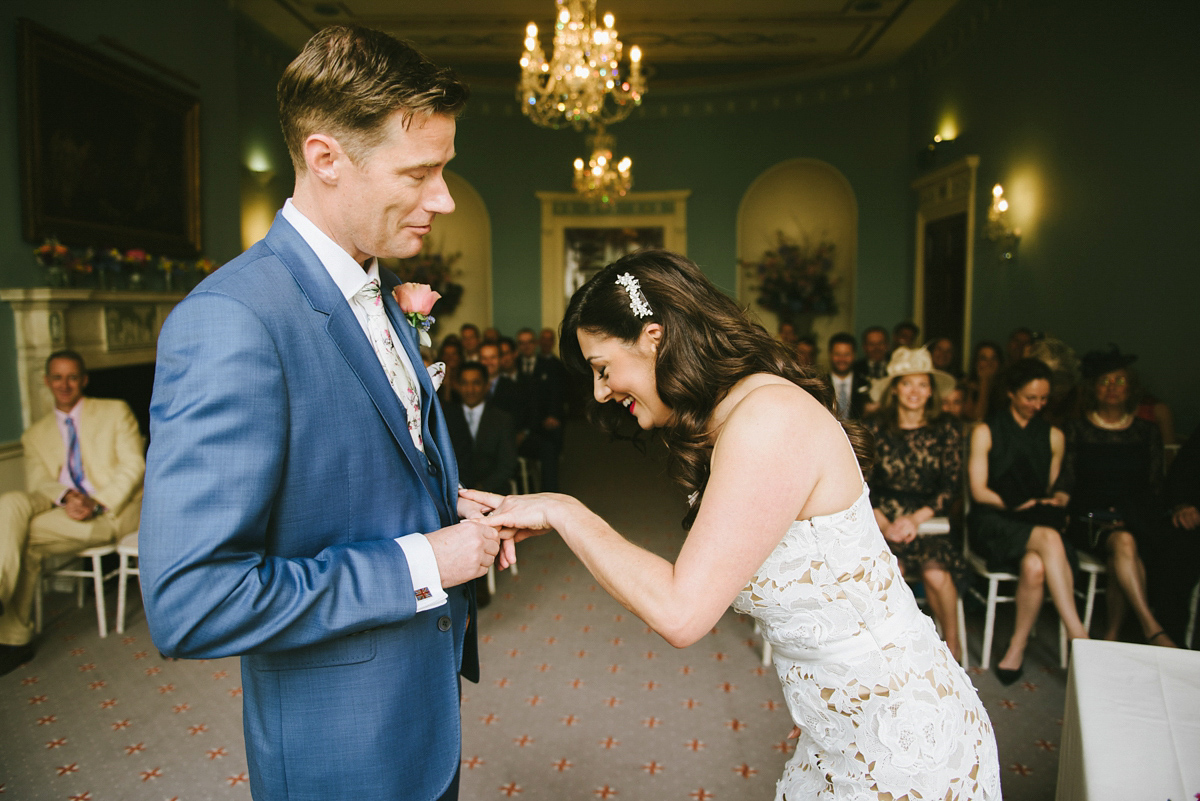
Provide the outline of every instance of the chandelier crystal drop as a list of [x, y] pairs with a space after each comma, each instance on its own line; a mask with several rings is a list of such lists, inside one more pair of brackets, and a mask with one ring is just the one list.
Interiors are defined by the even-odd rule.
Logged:
[[620, 65], [623, 46], [614, 27], [614, 15], [606, 13], [601, 24], [597, 24], [595, 0], [556, 0], [557, 11], [553, 41], [553, 55], [548, 63], [538, 40], [537, 26], [531, 21], [526, 29], [525, 50], [520, 60], [522, 71], [517, 93], [523, 111], [535, 124], [551, 128], [571, 126], [578, 130], [591, 126], [610, 124], [625, 119], [641, 101], [646, 89], [641, 67], [641, 52], [637, 46], [630, 47], [628, 74], [623, 77]]
[[605, 132], [603, 126], [599, 126], [594, 134], [588, 137], [588, 144], [592, 151], [590, 159], [586, 165], [581, 157], [574, 160], [574, 187], [581, 196], [607, 204], [618, 197], [624, 196], [632, 187], [631, 160], [627, 155], [618, 162], [614, 162], [613, 153], [615, 138]]

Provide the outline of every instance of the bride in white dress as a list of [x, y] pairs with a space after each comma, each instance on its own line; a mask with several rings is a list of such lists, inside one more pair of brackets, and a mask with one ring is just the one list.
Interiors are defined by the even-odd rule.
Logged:
[[975, 690], [917, 605], [875, 521], [859, 465], [870, 447], [857, 425], [845, 429], [829, 411], [832, 399], [828, 383], [803, 371], [786, 348], [769, 336], [685, 258], [663, 251], [640, 251], [606, 267], [574, 295], [564, 320], [561, 341], [567, 364], [592, 372], [596, 402], [592, 418], [611, 431], [634, 420], [642, 430], [661, 429], [669, 449], [671, 474], [692, 496], [688, 535], [674, 564], [631, 543], [574, 498], [562, 494], [495, 497], [464, 489], [464, 494], [495, 508], [486, 521], [520, 533], [501, 550], [501, 568], [514, 558], [514, 541], [554, 528], [610, 594], [677, 648], [701, 640], [729, 606], [756, 617], [774, 648], [775, 665], [799, 739], [777, 787], [776, 801], [819, 799], [1000, 799], [999, 771], [993, 730]]

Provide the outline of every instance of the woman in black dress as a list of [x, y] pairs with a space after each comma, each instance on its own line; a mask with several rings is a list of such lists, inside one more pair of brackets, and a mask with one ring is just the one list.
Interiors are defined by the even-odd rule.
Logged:
[[1021, 677], [1024, 649], [1043, 603], [1043, 585], [1047, 588], [1071, 639], [1088, 637], [1074, 604], [1073, 550], [1064, 543], [1060, 532], [1066, 529], [1068, 494], [1054, 489], [1064, 457], [1065, 439], [1062, 431], [1038, 417], [1050, 393], [1051, 370], [1042, 362], [1028, 357], [1015, 363], [1003, 374], [1009, 403], [972, 431], [968, 471], [972, 504], [968, 519], [971, 548], [986, 558], [990, 570], [1018, 573], [1019, 578], [1016, 596], [1016, 621], [1008, 649], [994, 669], [1002, 682], [1009, 685]]
[[958, 587], [965, 580], [966, 568], [961, 552], [948, 534], [917, 535], [920, 524], [936, 516], [946, 516], [960, 492], [962, 472], [962, 439], [956, 419], [939, 413], [938, 397], [954, 387], [954, 377], [934, 368], [928, 350], [900, 347], [892, 355], [885, 378], [875, 380], [871, 400], [883, 405], [865, 424], [875, 438], [875, 462], [868, 481], [874, 516], [905, 576], [921, 578], [933, 616], [951, 653], [960, 653], [957, 620]]
[[1067, 424], [1067, 453], [1062, 480], [1071, 490], [1071, 524], [1068, 535], [1075, 546], [1107, 562], [1109, 573], [1106, 639], [1116, 640], [1128, 605], [1133, 608], [1146, 643], [1163, 646], [1176, 646], [1152, 613], [1147, 597], [1145, 567], [1139, 552], [1139, 542], [1148, 546], [1166, 516], [1163, 494], [1163, 447], [1158, 426], [1135, 415], [1139, 398], [1134, 375], [1128, 366], [1137, 358], [1114, 347], [1110, 352], [1089, 352], [1083, 359], [1083, 415]]

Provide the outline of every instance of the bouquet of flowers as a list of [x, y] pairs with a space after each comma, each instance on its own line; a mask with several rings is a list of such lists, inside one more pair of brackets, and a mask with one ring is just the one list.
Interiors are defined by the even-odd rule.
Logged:
[[779, 231], [777, 249], [765, 251], [761, 261], [739, 263], [757, 293], [757, 303], [780, 316], [784, 320], [790, 320], [801, 314], [831, 315], [837, 313], [837, 304], [834, 295], [834, 281], [831, 277], [835, 245], [825, 241], [814, 245], [806, 241], [800, 244], [791, 242]]
[[34, 249], [35, 260], [46, 270], [49, 282], [52, 287], [62, 287], [71, 284], [69, 273], [90, 274], [93, 270], [92, 260], [93, 256], [91, 249], [76, 251], [52, 238], [46, 240], [42, 245]]
[[453, 280], [457, 275], [452, 266], [460, 258], [461, 252], [449, 255], [427, 253], [423, 251], [412, 258], [394, 260], [387, 265], [397, 276], [402, 283], [426, 284], [440, 296], [432, 310], [437, 317], [452, 314], [461, 300], [464, 291], [462, 286]]

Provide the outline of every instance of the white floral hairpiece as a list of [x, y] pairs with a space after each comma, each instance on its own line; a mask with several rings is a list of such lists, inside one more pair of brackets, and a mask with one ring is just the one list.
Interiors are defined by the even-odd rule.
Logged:
[[652, 310], [640, 288], [639, 281], [629, 273], [625, 273], [616, 278], [616, 283], [624, 288], [629, 297], [631, 310], [634, 315], [640, 318], [654, 315]]

